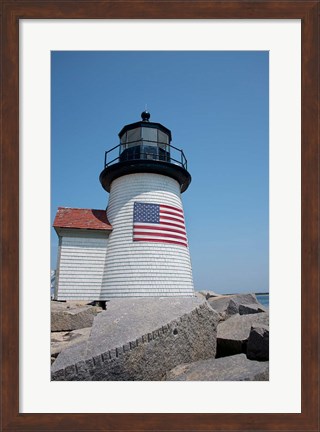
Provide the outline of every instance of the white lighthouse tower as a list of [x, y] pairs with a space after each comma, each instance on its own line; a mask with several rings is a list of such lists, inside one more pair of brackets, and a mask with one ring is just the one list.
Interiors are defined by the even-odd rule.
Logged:
[[182, 151], [171, 145], [171, 131], [159, 123], [149, 122], [150, 115], [146, 110], [141, 115], [142, 121], [124, 126], [119, 134], [120, 144], [105, 153], [105, 167], [100, 176], [100, 181], [104, 189], [110, 193], [107, 209], [107, 216], [112, 228], [106, 253], [101, 292], [101, 298], [163, 296], [194, 296], [192, 272], [181, 195], [188, 187], [192, 179], [187, 169], [187, 161]]

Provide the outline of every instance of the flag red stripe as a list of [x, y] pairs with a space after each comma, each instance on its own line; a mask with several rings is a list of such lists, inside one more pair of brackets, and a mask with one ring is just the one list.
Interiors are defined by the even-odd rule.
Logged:
[[182, 224], [179, 224], [175, 223], [160, 219], [160, 224], [158, 225], [164, 224], [168, 225], [182, 229], [185, 229], [185, 225], [181, 223]]
[[165, 208], [175, 210], [183, 214], [183, 210], [176, 207], [174, 207], [169, 205], [165, 205], [161, 204], [160, 206], [160, 210], [161, 208]]
[[162, 239], [143, 239], [135, 240], [134, 238], [134, 241], [142, 241], [155, 242], [168, 243], [182, 245], [186, 247], [187, 247], [187, 243], [186, 243], [182, 241], [181, 242], [172, 240]]
[[167, 237], [174, 238], [182, 240], [180, 241], [186, 240], [186, 236], [180, 236], [172, 234], [158, 233], [152, 233], [144, 231], [138, 231], [138, 233], [135, 229], [134, 234], [134, 236], [139, 236], [143, 235], [153, 237]]
[[172, 228], [162, 227], [161, 224], [159, 224], [153, 227], [144, 225], [136, 225], [135, 223], [134, 228], [134, 230], [137, 230], [144, 229], [169, 231], [184, 234], [186, 234], [186, 232], [182, 227], [178, 229], [179, 228]]
[[181, 220], [181, 221], [178, 219], [168, 216], [164, 216], [160, 215], [160, 221], [168, 220], [172, 221], [179, 222], [182, 224], [184, 224], [184, 221]]
[[184, 218], [182, 214], [181, 216], [175, 213], [167, 211], [160, 211], [160, 216], [167, 217], [167, 216], [171, 216], [177, 219], [178, 220], [184, 221]]

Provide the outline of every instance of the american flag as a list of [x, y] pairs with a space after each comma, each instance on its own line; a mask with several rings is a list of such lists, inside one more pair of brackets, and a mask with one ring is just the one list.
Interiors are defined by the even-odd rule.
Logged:
[[134, 202], [133, 223], [133, 241], [139, 241], [156, 242], [176, 244], [187, 247], [187, 239], [183, 211], [182, 209], [170, 205]]

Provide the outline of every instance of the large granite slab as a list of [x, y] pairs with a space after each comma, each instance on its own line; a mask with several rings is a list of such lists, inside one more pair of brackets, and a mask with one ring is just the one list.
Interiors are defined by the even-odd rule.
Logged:
[[247, 345], [247, 358], [255, 360], [269, 360], [269, 327], [261, 324], [257, 324], [252, 326], [248, 340]]
[[265, 381], [269, 379], [269, 362], [263, 362], [253, 361], [246, 358], [245, 354], [239, 354], [233, 356], [216, 359], [201, 360], [190, 364], [179, 365], [165, 375], [165, 380], [170, 381]]
[[66, 331], [70, 331], [78, 329], [91, 327], [95, 316], [102, 311], [102, 307], [92, 306], [84, 302], [79, 302], [71, 301], [65, 302], [51, 301], [51, 332]]
[[242, 315], [261, 312], [265, 312], [265, 309], [258, 301], [255, 294], [250, 293], [248, 294], [244, 294], [222, 295], [218, 297], [209, 297], [208, 301], [211, 307], [219, 313], [222, 320], [227, 319], [233, 315], [238, 314]]
[[62, 351], [67, 348], [85, 341], [88, 339], [91, 331], [91, 327], [65, 332], [51, 332], [51, 356], [56, 356]]
[[268, 326], [269, 324], [269, 313], [265, 312], [261, 312], [259, 313], [244, 315], [237, 314], [222, 322], [218, 326], [217, 337], [218, 349], [217, 356], [220, 357], [231, 355], [245, 353], [247, 349], [247, 344], [252, 326], [261, 326], [259, 325]]
[[114, 299], [107, 303], [107, 309], [95, 317], [89, 339], [85, 342], [76, 346], [65, 349], [58, 357], [52, 367], [52, 380], [161, 380], [165, 373], [179, 364], [214, 357], [216, 353], [216, 332], [218, 321], [218, 314], [210, 308], [206, 300], [195, 297], [177, 298], [158, 298], [138, 298]]

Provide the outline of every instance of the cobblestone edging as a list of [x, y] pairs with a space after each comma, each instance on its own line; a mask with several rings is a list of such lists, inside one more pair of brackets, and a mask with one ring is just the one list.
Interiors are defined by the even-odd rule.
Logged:
[[172, 320], [168, 324], [114, 349], [92, 356], [83, 344], [78, 351], [80, 360], [58, 369], [53, 364], [52, 380], [56, 381], [105, 380], [161, 380], [165, 373], [179, 364], [214, 357], [216, 353], [216, 330], [219, 316], [204, 302], [188, 313], [183, 314], [179, 319]]

